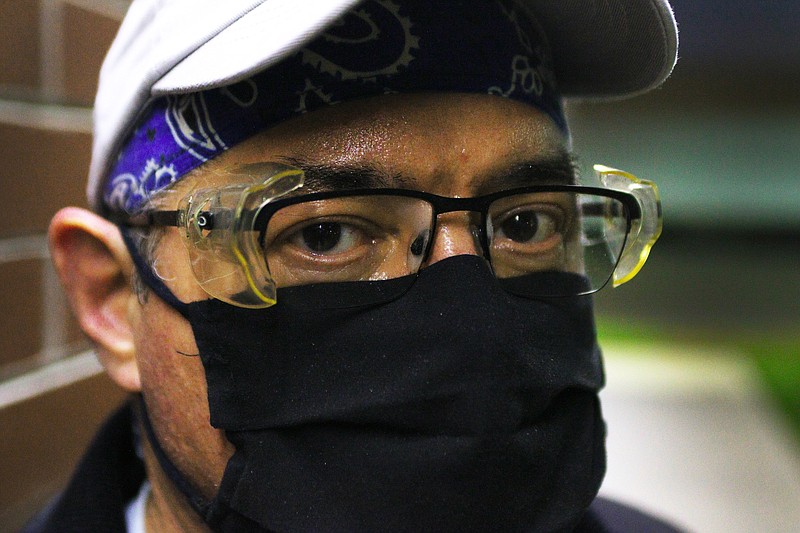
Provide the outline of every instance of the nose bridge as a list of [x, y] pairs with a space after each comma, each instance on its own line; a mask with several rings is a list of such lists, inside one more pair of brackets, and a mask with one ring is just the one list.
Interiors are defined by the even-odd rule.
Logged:
[[427, 261], [428, 265], [456, 255], [483, 255], [481, 240], [479, 236], [481, 229], [481, 216], [479, 212], [468, 210], [448, 210], [437, 215], [431, 247], [431, 251]]

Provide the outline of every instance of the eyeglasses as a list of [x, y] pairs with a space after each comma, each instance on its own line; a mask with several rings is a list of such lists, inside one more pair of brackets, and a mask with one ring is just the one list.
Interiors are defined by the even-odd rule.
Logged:
[[129, 226], [175, 226], [182, 229], [195, 278], [210, 296], [240, 307], [263, 308], [275, 304], [277, 288], [324, 283], [390, 280], [414, 276], [429, 260], [439, 215], [454, 212], [470, 212], [473, 240], [490, 264], [497, 279], [510, 292], [527, 297], [560, 297], [596, 292], [612, 279], [614, 287], [631, 280], [642, 266], [661, 231], [661, 213], [657, 187], [628, 173], [602, 166], [594, 166], [603, 187], [557, 184], [522, 187], [472, 198], [452, 198], [407, 189], [374, 189], [342, 190], [299, 194], [305, 174], [296, 168], [274, 162], [243, 166], [239, 171], [247, 183], [193, 191], [181, 201], [177, 210], [147, 210], [123, 222]]

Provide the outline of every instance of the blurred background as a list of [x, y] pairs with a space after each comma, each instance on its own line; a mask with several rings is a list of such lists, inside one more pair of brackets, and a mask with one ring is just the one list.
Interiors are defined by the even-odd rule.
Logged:
[[[629, 101], [569, 104], [575, 149], [587, 173], [594, 162], [624, 169], [659, 184], [664, 208], [665, 229], [645, 268], [632, 283], [597, 295], [598, 329], [607, 359], [608, 385], [603, 398], [609, 429], [609, 473], [602, 492], [661, 514], [694, 531], [800, 531], [800, 194], [800, 3], [795, 0], [672, 0], [681, 31], [680, 60], [672, 78], [661, 89]], [[125, 0], [0, 0], [0, 197], [4, 202], [0, 230], [0, 377], [0, 531], [13, 531], [60, 489], [100, 421], [124, 398], [105, 378], [68, 310], [49, 261], [45, 233], [49, 219], [61, 205], [85, 205], [83, 189], [90, 156], [92, 103], [100, 62], [129, 3]]]
[[608, 473], [602, 492], [669, 517], [693, 531], [738, 532], [800, 532], [800, 35], [800, 3], [795, 0], [672, 0], [680, 30], [680, 59], [672, 77], [661, 89], [635, 99], [597, 105], [580, 104], [571, 106], [575, 149], [587, 169], [598, 161], [659, 183], [664, 211], [664, 232], [644, 268], [631, 284], [597, 294], [599, 332], [607, 363], [607, 389], [602, 393], [608, 428]]

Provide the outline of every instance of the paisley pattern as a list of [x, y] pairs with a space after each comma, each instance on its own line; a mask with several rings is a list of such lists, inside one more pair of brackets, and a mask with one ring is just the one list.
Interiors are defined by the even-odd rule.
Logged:
[[[301, 51], [302, 62], [323, 73], [329, 74], [342, 80], [366, 80], [377, 81], [379, 76], [390, 76], [398, 74], [401, 68], [407, 67], [414, 58], [411, 50], [419, 48], [419, 38], [411, 32], [411, 21], [400, 13], [399, 6], [390, 1], [366, 2], [360, 9], [347, 14], [316, 41], [311, 43]], [[354, 54], [352, 50], [359, 50], [359, 54]]]
[[180, 147], [202, 162], [212, 158], [227, 148], [224, 142], [218, 135], [210, 118], [203, 93], [195, 93], [187, 95], [171, 96], [167, 97], [168, 103], [165, 119], [175, 141]]

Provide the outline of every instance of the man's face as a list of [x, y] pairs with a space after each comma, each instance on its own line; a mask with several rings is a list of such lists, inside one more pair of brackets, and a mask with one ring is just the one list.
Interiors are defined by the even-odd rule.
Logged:
[[[165, 208], [174, 209], [180, 196], [196, 187], [225, 186], [230, 178], [224, 170], [242, 164], [275, 161], [297, 161], [304, 165], [371, 169], [386, 178], [385, 186], [419, 190], [449, 197], [469, 197], [525, 185], [517, 179], [504, 179], [512, 168], [525, 164], [559, 160], [565, 152], [563, 136], [546, 115], [531, 107], [495, 96], [426, 94], [422, 95], [391, 95], [337, 105], [298, 117], [260, 134], [235, 147], [179, 183]], [[153, 296], [143, 304], [131, 298], [129, 313], [136, 332], [136, 348], [143, 393], [157, 437], [178, 468], [194, 481], [208, 499], [214, 496], [232, 448], [222, 432], [210, 426], [204, 373], [190, 325], [176, 312]], [[188, 256], [177, 230], [170, 228], [159, 244], [154, 268], [178, 298], [186, 302], [208, 298], [191, 273]], [[479, 254], [468, 213], [456, 212], [439, 216], [428, 264], [459, 254]], [[264, 346], [264, 356], [269, 358], [269, 346]]]

